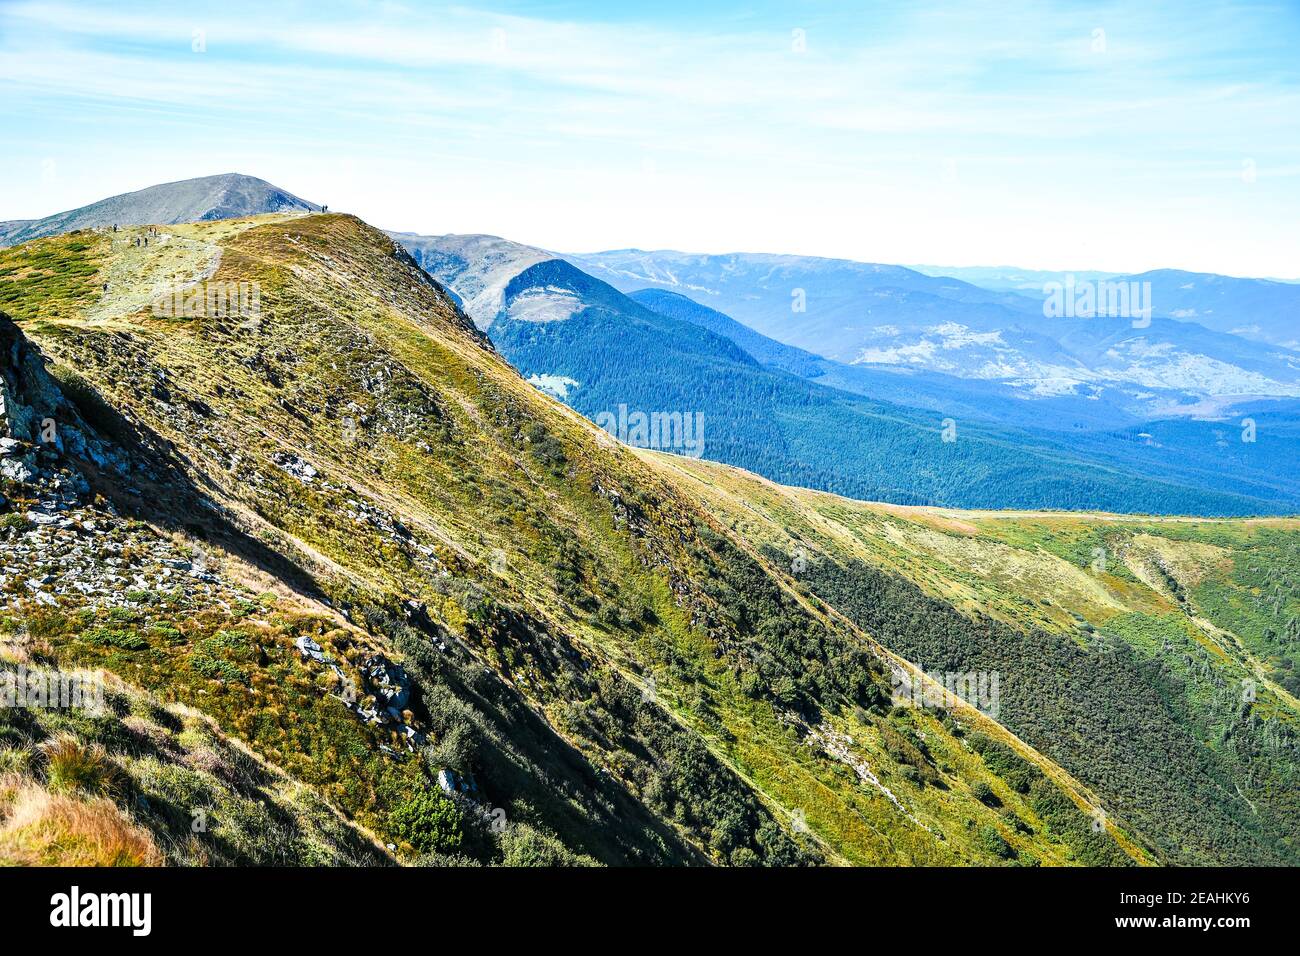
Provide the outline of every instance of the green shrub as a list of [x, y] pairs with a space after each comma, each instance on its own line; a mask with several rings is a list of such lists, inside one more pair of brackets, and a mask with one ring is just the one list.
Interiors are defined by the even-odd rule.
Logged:
[[989, 737], [982, 733], [977, 732], [970, 735], [969, 742], [973, 750], [980, 754], [986, 765], [994, 773], [1000, 777], [1015, 791], [1022, 794], [1027, 794], [1032, 786], [1041, 776], [1040, 771], [1006, 745]]
[[987, 782], [979, 781], [972, 788], [972, 793], [976, 799], [987, 806], [995, 808], [1001, 806], [1001, 802]]
[[[500, 841], [503, 855], [502, 865], [513, 867], [560, 867], [597, 865], [590, 858], [573, 852], [552, 835], [540, 832], [527, 824], [514, 824], [507, 827], [501, 835]], [[756, 863], [757, 855], [745, 848], [741, 848], [738, 853], [747, 853]]]
[[980, 829], [980, 843], [986, 851], [1002, 859], [1009, 859], [1015, 856], [1015, 850], [993, 825], [986, 825]]
[[929, 762], [925, 753], [906, 735], [888, 724], [881, 724], [880, 728], [882, 744], [889, 755], [899, 764], [912, 767], [915, 771], [919, 780], [932, 785], [940, 783], [939, 775]]
[[389, 832], [392, 837], [407, 843], [421, 853], [444, 853], [456, 850], [462, 843], [463, 823], [461, 811], [451, 799], [433, 790], [427, 790], [412, 797], [392, 810], [388, 815]]
[[163, 623], [155, 623], [148, 628], [148, 633], [152, 636], [168, 644], [174, 645], [184, 643], [184, 637], [178, 629], [171, 624]]
[[144, 638], [133, 632], [121, 629], [99, 627], [87, 632], [86, 637], [87, 641], [93, 644], [130, 651], [146, 650], [150, 645]]
[[72, 624], [71, 619], [60, 611], [54, 609], [38, 610], [27, 617], [26, 624], [28, 634], [32, 639], [39, 640], [58, 637], [67, 633]]
[[248, 679], [247, 675], [236, 665], [229, 661], [211, 656], [198, 650], [190, 654], [190, 663], [192, 668], [200, 674], [211, 679], [239, 683], [246, 683]]
[[210, 637], [199, 642], [198, 646], [207, 654], [214, 657], [225, 657], [241, 660], [251, 660], [254, 656], [254, 649], [248, 635], [240, 631], [222, 629], [218, 631]]

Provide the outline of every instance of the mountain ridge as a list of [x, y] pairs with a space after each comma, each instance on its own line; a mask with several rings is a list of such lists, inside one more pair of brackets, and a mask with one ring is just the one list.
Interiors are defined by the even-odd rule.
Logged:
[[237, 173], [227, 173], [149, 186], [35, 220], [19, 220], [0, 223], [0, 246], [12, 245], [33, 239], [81, 229], [157, 224], [161, 225], [230, 218], [291, 210], [304, 212], [319, 211], [321, 207], [301, 199], [261, 179]]
[[[1134, 510], [1168, 509], [1237, 514], [1286, 512], [1296, 496], [1285, 451], [1294, 437], [1288, 421], [1250, 395], [1189, 405], [1186, 393], [1157, 389], [1134, 395], [1096, 384], [1086, 398], [1041, 383], [1029, 403], [1022, 383], [967, 379], [904, 365], [844, 365], [779, 344], [744, 326], [704, 323], [680, 311], [665, 317], [544, 250], [484, 235], [432, 237], [390, 233], [440, 279], [454, 303], [467, 309], [479, 330], [490, 330], [529, 378], [593, 417], [625, 406], [643, 412], [672, 402], [665, 414], [703, 414], [710, 424], [706, 454], [792, 482], [870, 498], [986, 506], [997, 503], [992, 487], [1019, 487], [1027, 496], [1001, 504], [1119, 508], [1142, 472], [1165, 483], [1159, 495], [1129, 503]], [[923, 293], [942, 320], [954, 306], [976, 327], [961, 333], [962, 350], [936, 349], [939, 356], [986, 348], [975, 340], [1001, 334], [1002, 297], [897, 267], [927, 289], [982, 302], [959, 302]], [[1224, 425], [1175, 426], [1152, 421], [1192, 410], [1222, 422], [1235, 410], [1250, 421], [1267, 422], [1267, 446], [1224, 449]], [[947, 465], [926, 462], [925, 436], [958, 421], [971, 453], [955, 456], [974, 471], [970, 480], [949, 488], [941, 477]], [[882, 451], [893, 446], [906, 465], [901, 474], [886, 474], [877, 461], [845, 450], [834, 436], [854, 432], [872, 435]], [[284, 192], [251, 177], [224, 176], [192, 181], [180, 192], [203, 196], [202, 213], [223, 214], [211, 184], [232, 179], [257, 184], [256, 197], [278, 196]], [[1142, 339], [1103, 339], [1081, 326], [1085, 347], [1096, 353], [1143, 351]], [[1014, 461], [1035, 480], [995, 481]], [[982, 310], [993, 310], [989, 333], [976, 320]], [[1083, 469], [1070, 478], [1065, 465], [1082, 460]], [[133, 193], [105, 203], [136, 201]], [[258, 200], [242, 203], [241, 209], [267, 204]], [[1002, 362], [996, 342], [989, 358]], [[182, 183], [158, 187], [173, 194]], [[870, 264], [870, 272], [895, 268]], [[1207, 341], [1223, 340], [1203, 329]], [[1156, 318], [1157, 329], [1172, 320]]]

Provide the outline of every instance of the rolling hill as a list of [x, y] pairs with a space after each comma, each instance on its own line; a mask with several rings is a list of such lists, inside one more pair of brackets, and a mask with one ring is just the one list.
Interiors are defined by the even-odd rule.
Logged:
[[733, 341], [762, 364], [837, 389], [894, 404], [926, 409], [964, 419], [976, 419], [1021, 428], [1068, 432], [1101, 430], [1140, 424], [1143, 420], [1123, 403], [1114, 404], [1108, 392], [1086, 402], [1065, 396], [1044, 396], [1030, 402], [1011, 385], [900, 366], [849, 365], [770, 339], [724, 314], [683, 295], [663, 289], [649, 288], [627, 293], [631, 299], [660, 314], [699, 325]]
[[[1268, 495], [1291, 496], [1300, 477], [1300, 420], [1295, 402], [1268, 400], [1237, 405], [1233, 420], [1174, 417], [1143, 421], [1102, 400], [1085, 402], [1058, 396], [1029, 401], [996, 384], [919, 371], [843, 365], [767, 338], [728, 317], [679, 294], [647, 288], [629, 297], [661, 314], [706, 328], [734, 341], [763, 364], [846, 392], [931, 410], [939, 414], [1023, 429], [1038, 447], [1054, 447], [1063, 457], [1082, 456], [1085, 460], [1201, 488], [1234, 488], [1251, 495], [1256, 488], [1270, 488]], [[1265, 443], [1243, 441], [1242, 422], [1253, 423], [1256, 439], [1261, 430], [1268, 437]]]
[[1163, 269], [1126, 277], [1129, 281], [1151, 282], [1153, 307], [1156, 314], [1199, 324], [1213, 330], [1295, 350], [1300, 349], [1300, 285], [1266, 279], [1242, 278], [1169, 269]]
[[1068, 277], [1089, 282], [1111, 280], [1150, 283], [1153, 315], [1193, 322], [1213, 330], [1286, 347], [1294, 351], [1300, 347], [1296, 319], [1300, 306], [1300, 283], [1273, 279], [1245, 278], [1164, 268], [1125, 276], [1095, 271], [1049, 271], [1012, 268], [917, 266], [911, 267], [930, 276], [955, 278], [989, 290], [1018, 292], [1040, 302], [1044, 285], [1051, 282], [1064, 283]]

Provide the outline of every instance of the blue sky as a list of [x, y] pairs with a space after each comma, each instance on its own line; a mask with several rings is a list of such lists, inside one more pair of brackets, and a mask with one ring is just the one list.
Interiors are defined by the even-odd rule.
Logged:
[[459, 5], [380, 3], [31, 3], [0, 0], [0, 219], [36, 217], [149, 184], [226, 171], [246, 172], [386, 228], [427, 232], [487, 232], [565, 252], [627, 247], [800, 253], [879, 261], [1127, 271], [1161, 267], [1300, 278], [1300, 4], [760, 3], [657, 2]]

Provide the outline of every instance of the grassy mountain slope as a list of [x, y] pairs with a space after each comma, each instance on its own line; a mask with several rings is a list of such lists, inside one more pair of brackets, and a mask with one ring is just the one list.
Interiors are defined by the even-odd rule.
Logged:
[[[73, 447], [33, 449], [38, 477], [6, 484], [7, 629], [55, 665], [104, 667], [165, 700], [195, 708], [412, 861], [663, 863], [1131, 863], [1151, 860], [1122, 825], [1088, 826], [1096, 795], [998, 724], [955, 699], [943, 710], [890, 707], [890, 673], [912, 669], [852, 621], [805, 596], [791, 577], [702, 509], [686, 482], [643, 461], [574, 412], [531, 388], [391, 239], [348, 216], [266, 217], [173, 227], [146, 252], [127, 235], [75, 234], [35, 242], [0, 255], [0, 295], [26, 335], [45, 353], [73, 412], [48, 388], [10, 388], [85, 436], [99, 458], [88, 462]], [[155, 317], [146, 294], [161, 282], [258, 282], [261, 310], [254, 316]], [[82, 473], [93, 486], [50, 523], [40, 516], [50, 489], [31, 484]], [[1019, 790], [992, 768], [1012, 761], [1033, 779]], [[443, 795], [436, 780], [446, 770], [471, 789]], [[113, 543], [105, 553], [82, 540], [86, 524]]]
[[1001, 512], [964, 512], [865, 504], [805, 490], [783, 488], [741, 472], [678, 458], [654, 457], [655, 465], [688, 478], [716, 516], [779, 565], [800, 558], [800, 581], [810, 594], [846, 615], [892, 650], [939, 672], [996, 671], [1001, 675], [999, 720], [1096, 791], [1107, 814], [1120, 820], [1156, 858], [1182, 864], [1211, 859], [1242, 865], [1296, 862], [1300, 783], [1300, 678], [1300, 593], [1295, 586], [1300, 559], [1300, 520], [1286, 519], [1238, 522]]

